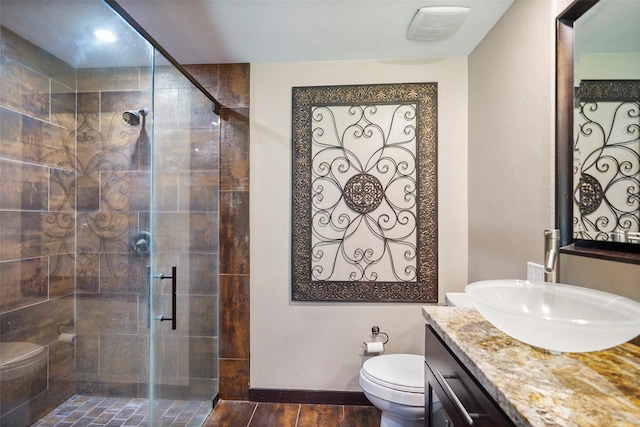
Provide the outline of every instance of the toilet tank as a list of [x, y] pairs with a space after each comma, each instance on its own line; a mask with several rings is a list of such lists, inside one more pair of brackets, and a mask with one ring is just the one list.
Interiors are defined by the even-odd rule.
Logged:
[[467, 295], [463, 292], [456, 293], [445, 293], [445, 306], [462, 307], [473, 307], [471, 302]]

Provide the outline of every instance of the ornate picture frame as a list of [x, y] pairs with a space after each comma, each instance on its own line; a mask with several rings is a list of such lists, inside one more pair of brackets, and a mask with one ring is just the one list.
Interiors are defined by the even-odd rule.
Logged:
[[292, 92], [292, 192], [292, 301], [388, 302], [437, 302], [438, 275], [437, 190], [437, 83], [391, 84], [308, 87], [293, 87]]

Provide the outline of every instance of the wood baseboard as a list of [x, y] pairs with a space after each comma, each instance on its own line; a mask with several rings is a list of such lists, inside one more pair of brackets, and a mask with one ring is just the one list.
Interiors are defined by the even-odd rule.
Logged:
[[291, 390], [249, 388], [249, 400], [255, 402], [288, 403], [313, 404], [338, 405], [348, 405], [373, 406], [362, 392], [338, 391]]

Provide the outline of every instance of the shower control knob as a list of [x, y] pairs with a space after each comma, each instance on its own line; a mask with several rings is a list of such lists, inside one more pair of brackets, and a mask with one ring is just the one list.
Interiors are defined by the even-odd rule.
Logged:
[[151, 248], [151, 238], [150, 233], [143, 231], [133, 236], [131, 243], [131, 247], [134, 255], [137, 256], [148, 256], [150, 252]]

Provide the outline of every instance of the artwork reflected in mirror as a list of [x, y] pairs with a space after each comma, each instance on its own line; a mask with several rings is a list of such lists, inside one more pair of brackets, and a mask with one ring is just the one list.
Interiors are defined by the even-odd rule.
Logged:
[[572, 237], [577, 242], [601, 242], [614, 243], [617, 249], [629, 244], [640, 244], [640, 43], [640, 25], [640, 2], [599, 0], [574, 21], [573, 81], [574, 91], [573, 106], [572, 173]]
[[437, 83], [352, 86], [306, 87], [293, 88], [293, 164], [292, 297], [294, 301], [437, 302], [437, 220], [436, 163]]
[[589, 81], [583, 80], [576, 92], [577, 110], [574, 120], [575, 130], [574, 161], [574, 234], [576, 239], [611, 241], [625, 243], [640, 243], [640, 81], [617, 80], [613, 81]]

